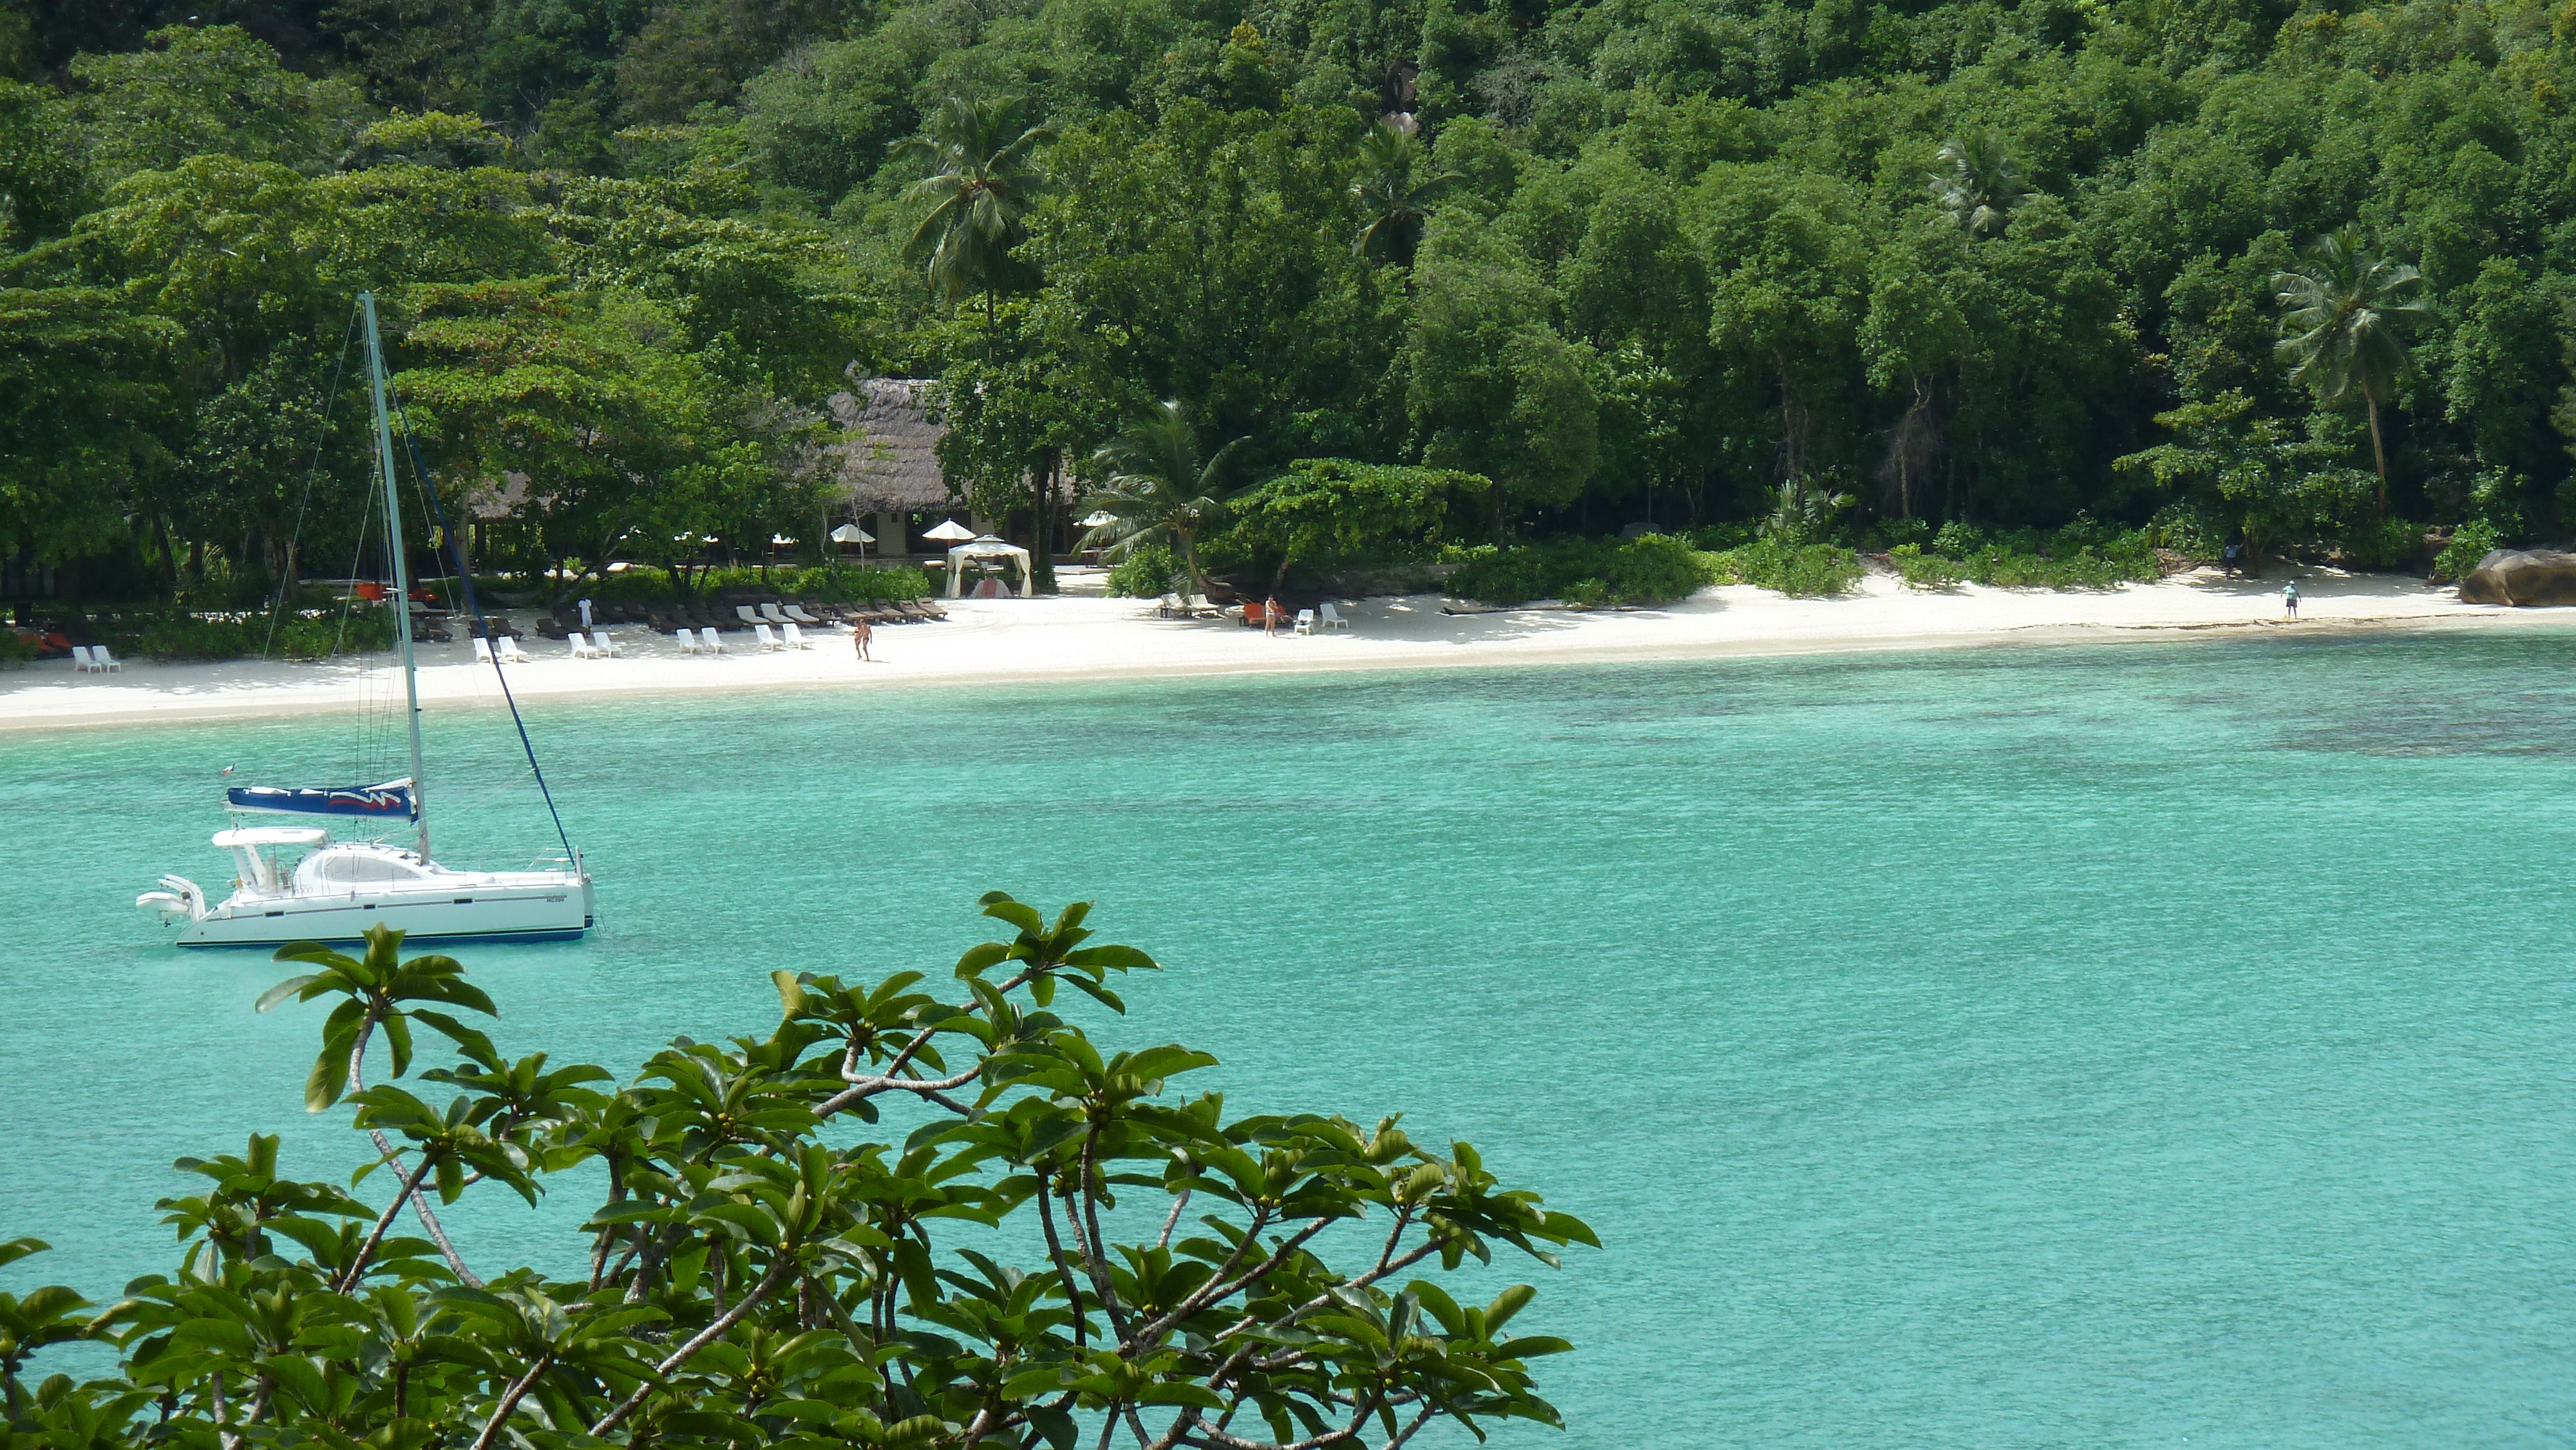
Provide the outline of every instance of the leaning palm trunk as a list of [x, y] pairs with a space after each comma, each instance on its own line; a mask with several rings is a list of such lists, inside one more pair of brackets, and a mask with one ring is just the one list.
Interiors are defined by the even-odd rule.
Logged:
[[2369, 252], [2358, 231], [2349, 227], [2315, 238], [2304, 250], [2302, 267], [2272, 277], [2276, 300], [2283, 310], [2277, 356], [2297, 363], [2291, 377], [2312, 386], [2319, 400], [2332, 407], [2360, 393], [2368, 415], [2378, 481], [2377, 510], [2383, 519], [2388, 513], [2388, 472], [2380, 410], [2412, 365], [2402, 328], [2431, 318], [2431, 308], [2419, 298], [2423, 282], [2416, 268]]
[[1222, 520], [1225, 511], [1215, 492], [1236, 451], [1249, 440], [1233, 439], [1201, 463], [1196, 433], [1179, 401], [1165, 401], [1101, 448], [1094, 457], [1108, 477], [1091, 502], [1115, 520], [1089, 536], [1105, 540], [1104, 558], [1123, 558], [1139, 547], [1162, 543], [1171, 547], [1181, 563], [1192, 593], [1205, 593], [1208, 583], [1195, 548], [1200, 534]]

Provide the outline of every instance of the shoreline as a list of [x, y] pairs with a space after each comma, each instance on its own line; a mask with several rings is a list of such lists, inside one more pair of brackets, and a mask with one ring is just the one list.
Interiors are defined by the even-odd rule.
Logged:
[[[749, 635], [729, 636], [724, 658], [689, 657], [638, 627], [616, 630], [623, 658], [577, 662], [559, 641], [521, 641], [531, 660], [508, 668], [510, 693], [520, 701], [934, 686], [987, 687], [1069, 682], [1770, 658], [1947, 649], [2245, 637], [2251, 633], [2354, 634], [2405, 628], [2548, 628], [2559, 612], [2461, 603], [2453, 591], [2404, 576], [2344, 575], [2318, 569], [2300, 574], [2303, 618], [2281, 621], [2276, 583], [2223, 579], [2208, 571], [2101, 591], [2018, 591], [1971, 586], [1915, 593], [1880, 575], [1840, 598], [1795, 601], [1744, 586], [1712, 589], [1671, 605], [1631, 610], [1514, 609], [1447, 615], [1434, 595], [1370, 599], [1347, 606], [1351, 632], [1270, 638], [1231, 621], [1156, 621], [1147, 602], [1077, 594], [1028, 599], [950, 601], [950, 622], [879, 628], [876, 663], [855, 661], [846, 630], [814, 635], [814, 649], [757, 653]], [[243, 661], [179, 666], [131, 662], [116, 676], [73, 675], [69, 661], [48, 661], [0, 675], [0, 732], [338, 713], [397, 688], [381, 666]], [[500, 689], [462, 642], [422, 649], [421, 698], [424, 708], [502, 704]]]

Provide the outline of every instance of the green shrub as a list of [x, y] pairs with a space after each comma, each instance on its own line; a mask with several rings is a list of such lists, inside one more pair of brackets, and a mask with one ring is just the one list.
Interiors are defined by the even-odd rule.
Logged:
[[1160, 545], [1143, 545], [1130, 552], [1104, 576], [1106, 593], [1116, 597], [1154, 598], [1178, 590], [1181, 571], [1173, 549]]
[[781, 583], [776, 592], [815, 596], [834, 603], [868, 602], [872, 603], [929, 598], [934, 592], [926, 571], [917, 567], [876, 568], [872, 567], [804, 570], [792, 589]]
[[2144, 532], [2150, 545], [2172, 550], [2194, 563], [2212, 563], [2222, 559], [2225, 541], [2234, 533], [2234, 526], [2198, 500], [2175, 500], [2156, 512]]
[[261, 636], [252, 632], [255, 627], [264, 632], [264, 621], [253, 615], [248, 622], [235, 618], [207, 619], [189, 615], [178, 615], [151, 621], [133, 635], [131, 647], [143, 658], [164, 662], [231, 660], [256, 652]]
[[2440, 582], [2456, 582], [2474, 569], [2481, 558], [2501, 544], [2500, 534], [2495, 525], [2484, 519], [2473, 519], [2459, 525], [2448, 543], [2436, 557], [2432, 577]]
[[1447, 581], [1451, 596], [1507, 605], [1548, 597], [1589, 606], [1662, 602], [1686, 597], [1713, 580], [1705, 557], [1682, 539], [1659, 535], [1645, 535], [1629, 540], [1562, 540], [1497, 548], [1488, 545], [1457, 552], [1465, 557]]
[[2419, 563], [2424, 549], [2425, 531], [2422, 525], [2391, 517], [2349, 525], [2338, 542], [2341, 550], [2356, 567], [2373, 570], [2412, 569]]
[[1936, 554], [1926, 554], [1919, 544], [1900, 544], [1890, 551], [1890, 558], [1906, 586], [1917, 588], [1938, 588], [1954, 585], [1966, 579], [1967, 571], [1959, 562]]
[[1984, 532], [1962, 521], [1952, 520], [1942, 525], [1932, 541], [1932, 552], [1954, 559], [1964, 559], [1985, 545]]
[[1916, 587], [1938, 587], [1963, 581], [1998, 587], [2067, 589], [2111, 587], [2123, 582], [2146, 582], [2162, 576], [2150, 530], [2131, 530], [2081, 517], [2053, 533], [2028, 529], [1995, 536], [1955, 520], [1940, 530], [1928, 551], [1901, 545], [1890, 557], [1907, 584]]
[[[270, 653], [291, 660], [317, 660], [347, 654], [378, 652], [391, 648], [394, 642], [393, 622], [388, 610], [366, 608], [352, 610], [344, 617], [336, 613], [298, 615], [279, 622]], [[246, 627], [249, 633], [244, 654], [258, 650], [264, 641], [265, 626], [255, 618]]]
[[36, 646], [20, 636], [14, 628], [0, 624], [0, 668], [19, 668], [31, 663], [36, 659]]
[[1749, 584], [1794, 597], [1823, 597], [1846, 592], [1865, 575], [1866, 569], [1855, 551], [1828, 544], [1792, 545], [1777, 537], [1765, 537], [1730, 551], [1710, 556], [1719, 582]]

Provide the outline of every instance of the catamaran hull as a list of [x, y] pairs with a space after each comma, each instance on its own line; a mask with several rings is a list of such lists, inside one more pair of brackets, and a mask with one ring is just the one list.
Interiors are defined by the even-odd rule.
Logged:
[[405, 931], [407, 945], [433, 940], [568, 940], [581, 938], [593, 923], [591, 884], [586, 879], [551, 887], [485, 888], [466, 896], [444, 891], [432, 896], [390, 892], [363, 893], [341, 898], [292, 898], [214, 907], [201, 917], [182, 922], [175, 944], [183, 947], [274, 946], [297, 941], [354, 942], [379, 923]]

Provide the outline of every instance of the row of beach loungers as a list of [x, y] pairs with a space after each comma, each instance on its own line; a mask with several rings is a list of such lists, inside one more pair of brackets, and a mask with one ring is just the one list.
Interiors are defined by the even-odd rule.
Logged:
[[[802, 626], [912, 623], [945, 620], [945, 608], [926, 601], [901, 601], [861, 605], [829, 605], [810, 599], [734, 606], [735, 620], [726, 623], [715, 609], [686, 606], [595, 606], [593, 630], [566, 629], [550, 616], [536, 620], [538, 635], [565, 642], [572, 659], [621, 657], [624, 651], [607, 629], [595, 627], [597, 622], [642, 624], [672, 639], [685, 654], [725, 654], [720, 630], [751, 630], [761, 651], [812, 648]], [[531, 658], [518, 644], [515, 627], [506, 618], [490, 617], [474, 637], [475, 659], [517, 663]]]

